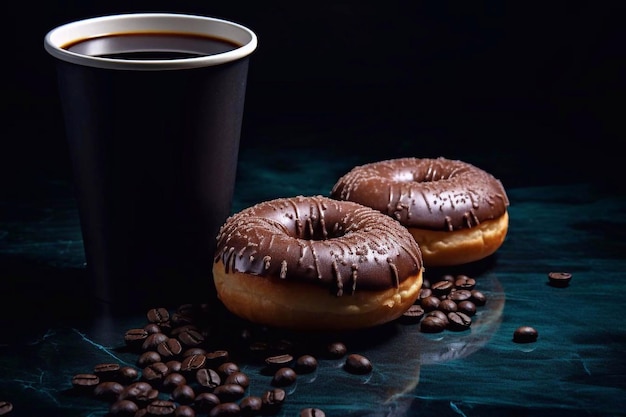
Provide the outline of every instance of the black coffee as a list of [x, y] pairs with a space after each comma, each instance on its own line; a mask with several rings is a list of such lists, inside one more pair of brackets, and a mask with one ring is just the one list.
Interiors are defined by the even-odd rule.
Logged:
[[191, 58], [212, 55], [231, 51], [241, 46], [229, 40], [201, 35], [173, 33], [129, 33], [113, 34], [78, 40], [63, 46], [66, 50], [84, 55], [118, 59], [139, 60], [158, 60]]

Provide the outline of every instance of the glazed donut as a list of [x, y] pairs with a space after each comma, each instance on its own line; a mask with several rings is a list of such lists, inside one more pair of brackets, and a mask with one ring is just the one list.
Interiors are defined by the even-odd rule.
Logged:
[[420, 246], [425, 267], [458, 265], [480, 260], [494, 253], [503, 243], [508, 230], [508, 214], [509, 200], [501, 182], [490, 174], [466, 162], [439, 157], [432, 159], [406, 158], [394, 159], [371, 163], [356, 167], [340, 178], [333, 187], [330, 196], [335, 199], [356, 202], [373, 208], [396, 219], [408, 229]]
[[229, 311], [242, 318], [258, 324], [298, 330], [346, 330], [377, 326], [398, 318], [415, 302], [421, 289], [423, 264], [419, 247], [408, 231], [396, 221], [371, 208], [352, 202], [340, 201], [323, 196], [281, 198], [257, 204], [229, 217], [219, 231], [213, 269], [213, 277], [218, 297]]

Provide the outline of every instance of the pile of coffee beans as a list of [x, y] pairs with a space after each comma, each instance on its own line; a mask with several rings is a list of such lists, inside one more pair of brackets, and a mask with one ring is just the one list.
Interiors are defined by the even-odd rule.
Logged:
[[455, 275], [447, 274], [432, 282], [428, 279], [424, 279], [418, 300], [398, 320], [407, 323], [419, 324], [421, 333], [439, 333], [445, 330], [454, 331], [464, 331], [469, 329], [472, 323], [472, 317], [476, 314], [477, 308], [485, 305], [487, 300], [483, 292], [476, 289], [476, 280], [464, 274]]
[[[136, 364], [132, 366], [115, 363], [99, 363], [86, 372], [74, 375], [71, 382], [74, 391], [108, 402], [109, 416], [163, 416], [186, 417], [200, 415], [213, 417], [220, 416], [262, 416], [278, 414], [287, 398], [287, 390], [302, 375], [315, 372], [323, 360], [344, 360], [343, 369], [348, 373], [362, 375], [372, 372], [373, 366], [365, 356], [350, 352], [343, 342], [335, 341], [316, 347], [308, 345], [304, 347], [296, 342], [270, 335], [267, 329], [240, 327], [222, 323], [228, 330], [216, 328], [214, 316], [207, 305], [185, 304], [171, 312], [165, 308], [150, 309], [146, 314], [147, 322], [141, 327], [127, 329], [123, 336], [124, 349], [136, 354]], [[261, 374], [267, 377], [267, 386], [251, 389], [249, 376], [239, 366], [240, 360], [260, 364]], [[326, 414], [320, 409], [309, 407], [301, 410], [300, 415], [322, 417]]]

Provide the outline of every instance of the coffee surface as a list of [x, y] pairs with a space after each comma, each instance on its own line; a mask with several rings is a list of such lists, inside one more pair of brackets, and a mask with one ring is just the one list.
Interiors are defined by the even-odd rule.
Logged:
[[84, 39], [64, 45], [63, 49], [84, 55], [108, 58], [134, 60], [147, 60], [180, 59], [199, 57], [218, 54], [233, 50], [240, 46], [233, 42], [224, 39], [202, 35], [175, 33], [127, 33], [113, 34]]

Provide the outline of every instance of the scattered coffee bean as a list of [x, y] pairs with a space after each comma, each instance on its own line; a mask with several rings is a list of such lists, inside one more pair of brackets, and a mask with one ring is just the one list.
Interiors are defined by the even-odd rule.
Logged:
[[372, 371], [373, 367], [369, 359], [359, 354], [350, 354], [346, 359], [344, 366], [344, 369], [349, 372], [355, 374], [367, 374]]
[[247, 388], [250, 384], [250, 380], [248, 376], [244, 373], [240, 371], [238, 371], [229, 375], [224, 382], [224, 384], [236, 384], [240, 385], [244, 388]]
[[422, 306], [417, 304], [413, 304], [406, 310], [400, 318], [401, 321], [405, 323], [416, 323], [420, 321], [424, 316], [425, 312]]
[[572, 277], [572, 273], [562, 272], [551, 272], [548, 274], [549, 284], [555, 287], [563, 288], [568, 286], [570, 282]]
[[513, 341], [517, 343], [529, 343], [536, 342], [538, 338], [538, 331], [534, 328], [530, 326], [519, 326], [514, 332], [513, 337]]
[[271, 356], [265, 359], [265, 362], [268, 367], [272, 369], [277, 369], [281, 367], [288, 366], [293, 362], [293, 356], [289, 354], [283, 354], [279, 355]]
[[164, 360], [169, 358], [176, 357], [181, 354], [182, 350], [182, 346], [179, 341], [175, 338], [169, 338], [157, 345], [156, 350], [161, 356]]
[[147, 323], [143, 328], [148, 334], [163, 333], [165, 333], [164, 332], [158, 324], [154, 323]]
[[451, 282], [446, 280], [442, 280], [432, 284], [430, 288], [434, 296], [440, 297], [444, 295], [446, 295], [450, 293], [454, 286], [453, 282]]
[[327, 346], [327, 353], [330, 358], [338, 359], [343, 357], [347, 352], [347, 347], [341, 342], [333, 342]]
[[486, 297], [482, 292], [475, 289], [471, 291], [471, 297], [468, 299], [471, 301], [477, 306], [484, 306], [486, 303]]
[[240, 416], [241, 412], [240, 406], [234, 402], [227, 402], [219, 404], [212, 409], [209, 413], [209, 417], [237, 416]]
[[439, 305], [438, 310], [443, 312], [445, 313], [454, 312], [458, 310], [458, 307], [456, 302], [451, 299], [445, 299], [441, 301]]
[[169, 311], [165, 308], [154, 308], [147, 311], [147, 318], [150, 323], [154, 323], [158, 324], [166, 322], [170, 319]]
[[198, 394], [195, 398], [192, 405], [193, 409], [200, 413], [207, 413], [221, 402], [219, 398], [213, 393], [204, 392]]
[[179, 403], [188, 405], [192, 403], [196, 398], [196, 393], [190, 385], [186, 384], [180, 384], [174, 388], [171, 394], [171, 398], [175, 401]]
[[236, 384], [222, 384], [215, 388], [213, 392], [220, 400], [220, 402], [229, 402], [236, 401], [244, 397], [245, 392], [245, 388], [240, 385]]
[[305, 408], [300, 411], [299, 417], [325, 417], [325, 414], [323, 410], [316, 408]]
[[262, 402], [262, 412], [270, 414], [278, 411], [282, 406], [286, 398], [286, 392], [281, 388], [276, 388], [267, 391], [261, 396]]
[[472, 301], [468, 300], [460, 301], [457, 305], [457, 311], [467, 314], [468, 316], [472, 316], [476, 314], [476, 306]]
[[297, 376], [296, 372], [292, 368], [286, 367], [282, 367], [276, 371], [272, 379], [271, 384], [277, 387], [283, 387], [291, 385], [296, 382]]
[[448, 326], [449, 322], [448, 315], [444, 312], [440, 310], [433, 310], [425, 315], [425, 319], [427, 317], [435, 317], [442, 321], [446, 327]]
[[451, 312], [447, 314], [449, 322], [448, 328], [453, 331], [461, 331], [469, 329], [471, 325], [472, 321], [471, 317], [470, 317], [464, 313], [460, 312]]
[[89, 373], [85, 373], [81, 374], [77, 374], [73, 376], [71, 382], [74, 388], [81, 390], [85, 390], [92, 389], [100, 383], [100, 379], [97, 375]]
[[176, 409], [175, 408], [174, 416], [177, 417], [196, 417], [196, 413], [194, 409], [191, 406], [187, 405], [178, 405]]
[[210, 368], [198, 369], [195, 375], [197, 383], [202, 391], [207, 391], [211, 392], [218, 386], [222, 383], [221, 377], [219, 375], [216, 371]]
[[121, 383], [113, 381], [104, 381], [97, 385], [94, 389], [94, 396], [100, 399], [111, 402], [117, 400], [119, 396], [124, 389], [124, 387]]
[[168, 368], [170, 373], [175, 372], [180, 372], [182, 367], [182, 362], [181, 362], [177, 360], [169, 360], [171, 361], [167, 361], [166, 364]]
[[217, 371], [220, 376], [225, 379], [230, 375], [236, 372], [239, 372], [240, 370], [239, 366], [236, 363], [232, 362], [225, 362], [217, 368]]
[[109, 412], [111, 416], [125, 416], [134, 417], [135, 413], [139, 410], [139, 406], [134, 402], [130, 400], [118, 400], [111, 404], [110, 409], [109, 407]]
[[125, 387], [123, 391], [118, 395], [118, 401], [123, 400], [129, 400], [143, 406], [158, 398], [159, 392], [151, 386], [148, 382], [143, 381], [139, 381], [131, 384]]
[[419, 298], [417, 299], [421, 300], [425, 298], [433, 295], [431, 289], [426, 287], [422, 286], [421, 291], [420, 289]]
[[146, 406], [147, 415], [151, 417], [164, 416], [173, 416], [176, 409], [176, 405], [174, 402], [166, 400], [155, 400]]
[[476, 284], [476, 280], [465, 275], [457, 275], [456, 280], [455, 278], [454, 284], [455, 288], [459, 289], [470, 290], [474, 289], [474, 288]]
[[169, 336], [163, 333], [159, 332], [160, 333], [155, 333], [149, 334], [147, 338], [144, 341], [141, 348], [145, 351], [154, 350], [156, 351], [158, 345], [163, 342], [169, 339]]
[[166, 392], [171, 392], [178, 386], [187, 384], [186, 378], [181, 374], [177, 372], [172, 372], [165, 376], [161, 384], [161, 389]]
[[101, 381], [111, 381], [116, 379], [119, 375], [119, 371], [121, 367], [119, 363], [102, 363], [96, 365], [93, 370], [93, 373], [99, 377]]
[[205, 355], [207, 359], [207, 366], [214, 368], [216, 368], [220, 365], [229, 360], [230, 356], [228, 350], [215, 350], [217, 351], [207, 352]]
[[131, 329], [127, 330], [124, 336], [124, 340], [127, 345], [133, 347], [140, 347], [148, 336], [150, 334], [145, 329], [141, 329]]
[[162, 360], [160, 355], [155, 351], [147, 351], [145, 352], [144, 352], [139, 356], [137, 361], [137, 365], [143, 368], [153, 363], [161, 362]]
[[181, 363], [181, 372], [185, 375], [193, 374], [200, 369], [205, 368], [206, 362], [206, 358], [204, 354], [194, 354], [187, 357], [185, 357]]
[[420, 324], [420, 330], [425, 333], [437, 333], [441, 332], [446, 329], [447, 323], [440, 318], [436, 316], [428, 316], [423, 319]]
[[135, 368], [131, 366], [123, 366], [118, 370], [118, 375], [115, 380], [123, 384], [129, 384], [137, 379], [139, 375], [139, 371]]
[[156, 362], [149, 365], [142, 370], [142, 379], [154, 385], [159, 385], [163, 380], [169, 373], [169, 369], [165, 363], [161, 362]]
[[433, 295], [431, 295], [421, 300], [420, 304], [422, 308], [423, 308], [425, 312], [429, 312], [437, 309], [438, 308], [441, 301], [437, 296]]
[[243, 417], [250, 417], [259, 415], [262, 408], [263, 403], [261, 397], [255, 396], [249, 396], [242, 399], [239, 403], [241, 413]]
[[318, 362], [316, 358], [311, 355], [305, 354], [298, 357], [296, 361], [295, 367], [295, 371], [300, 374], [307, 374], [315, 371], [318, 366]]
[[460, 289], [458, 290], [453, 291], [449, 294], [449, 298], [457, 303], [462, 301], [469, 300], [471, 299], [472, 295], [471, 290], [466, 290]]
[[13, 405], [11, 402], [5, 401], [0, 401], [0, 416], [3, 416], [9, 414], [13, 409]]
[[184, 346], [192, 347], [200, 345], [204, 340], [204, 336], [200, 332], [193, 329], [188, 329], [176, 335], [178, 339]]

